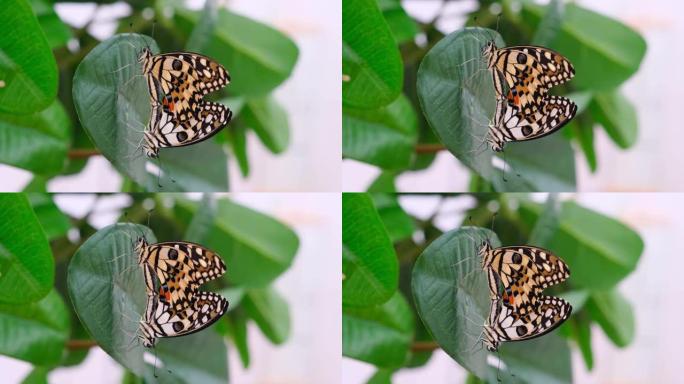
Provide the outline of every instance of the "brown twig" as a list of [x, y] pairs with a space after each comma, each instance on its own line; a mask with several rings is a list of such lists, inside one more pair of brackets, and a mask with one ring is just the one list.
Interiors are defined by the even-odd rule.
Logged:
[[94, 156], [101, 155], [101, 154], [98, 150], [94, 149], [73, 149], [69, 151], [68, 152], [68, 158], [73, 159], [79, 159], [88, 158]]
[[74, 340], [68, 340], [66, 344], [67, 349], [71, 350], [88, 349], [97, 345], [96, 341], [87, 339], [85, 340], [80, 340], [76, 339]]
[[428, 342], [414, 342], [411, 346], [411, 350], [415, 352], [427, 352], [435, 350], [440, 348], [440, 347], [436, 342], [432, 341]]
[[435, 153], [446, 149], [445, 145], [439, 144], [418, 144], [415, 148], [415, 152], [419, 154]]

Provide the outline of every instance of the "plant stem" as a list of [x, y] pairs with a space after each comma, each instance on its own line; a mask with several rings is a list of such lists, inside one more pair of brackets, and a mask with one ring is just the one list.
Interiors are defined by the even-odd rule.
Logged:
[[438, 349], [440, 349], [440, 347], [437, 343], [433, 341], [428, 341], [430, 342], [414, 342], [411, 346], [411, 350], [415, 352], [425, 352], [432, 351]]
[[94, 156], [101, 155], [101, 154], [98, 150], [94, 149], [73, 149], [69, 151], [68, 152], [68, 158], [71, 159], [79, 159], [88, 158]]
[[95, 340], [85, 339], [87, 340], [83, 340], [73, 339], [75, 340], [71, 340], [67, 341], [66, 345], [67, 349], [71, 350], [88, 349], [92, 347], [97, 346], [97, 344]]
[[415, 152], [419, 154], [434, 153], [447, 149], [446, 148], [443, 144], [417, 144], [415, 148]]

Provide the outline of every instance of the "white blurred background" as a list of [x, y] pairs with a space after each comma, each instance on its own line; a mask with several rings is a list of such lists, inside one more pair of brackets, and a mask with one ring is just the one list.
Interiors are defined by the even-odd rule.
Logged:
[[[288, 110], [290, 127], [290, 145], [284, 153], [272, 155], [251, 131], [248, 135], [248, 155], [251, 166], [251, 173], [248, 179], [243, 179], [236, 162], [229, 158], [230, 191], [291, 191], [328, 192], [340, 190], [341, 152], [341, 1], [294, 0], [286, 1], [223, 0], [218, 2], [235, 12], [268, 24], [286, 34], [295, 41], [299, 49], [299, 57], [291, 77], [276, 90], [275, 97]], [[76, 176], [58, 177], [49, 183], [49, 192], [118, 192], [123, 180], [103, 156], [90, 158], [84, 172]], [[131, 9], [125, 2], [116, 2], [110, 5], [99, 5], [94, 23], [88, 30], [95, 36], [104, 40], [113, 34], [117, 25], [110, 20], [130, 15]], [[81, 27], [93, 16], [97, 6], [91, 3], [60, 3], [55, 7], [59, 16], [70, 25]], [[31, 178], [30, 172], [0, 164], [0, 178], [3, 191], [21, 191]], [[205, 0], [185, 1], [192, 9], [202, 9]]]
[[[562, 194], [561, 199], [572, 198], [582, 205], [622, 221], [637, 231], [645, 241], [645, 248], [636, 270], [619, 285], [620, 292], [630, 301], [635, 312], [636, 329], [634, 342], [625, 349], [617, 349], [605, 336], [598, 326], [592, 327], [592, 347], [594, 354], [594, 371], [587, 372], [579, 351], [573, 346], [572, 358], [574, 382], [586, 384], [611, 383], [681, 383], [681, 346], [684, 341], [680, 331], [684, 314], [680, 304], [684, 289], [681, 272], [684, 267], [684, 244], [675, 240], [684, 232], [684, 194], [652, 193], [583, 193], [579, 194]], [[393, 384], [432, 383], [464, 383], [466, 372], [446, 354], [438, 349], [425, 367], [403, 371], [393, 376]], [[426, 220], [434, 212], [439, 202], [439, 196], [400, 196], [400, 205], [411, 214]], [[459, 199], [450, 202], [440, 210], [443, 214], [439, 215], [436, 223], [439, 228], [446, 231], [456, 228], [461, 222], [463, 209], [475, 203]], [[347, 358], [343, 358], [343, 384], [362, 384], [376, 371], [371, 365]], [[546, 194], [535, 194], [534, 198], [545, 202]]]
[[[293, 228], [300, 238], [300, 247], [291, 268], [276, 280], [275, 286], [290, 305], [291, 328], [290, 339], [280, 346], [274, 346], [263, 336], [257, 326], [251, 322], [248, 328], [248, 342], [251, 358], [249, 369], [243, 368], [236, 350], [229, 344], [229, 372], [232, 383], [271, 384], [291, 384], [295, 383], [314, 384], [339, 382], [341, 358], [341, 263], [341, 200], [338, 193], [235, 193], [229, 195], [234, 201], [261, 212], [275, 217]], [[52, 372], [49, 377], [50, 384], [85, 383], [99, 383], [108, 384], [121, 383], [123, 371], [119, 365], [99, 348], [93, 348], [84, 363], [72, 368], [63, 368]], [[128, 205], [126, 195], [114, 195], [101, 200], [95, 211], [103, 213], [92, 215], [91, 225], [100, 228], [115, 222], [119, 214], [117, 209]], [[0, 383], [19, 383], [31, 370], [30, 364], [0, 355]], [[56, 195], [55, 200], [60, 208], [73, 215], [82, 217], [92, 208], [95, 198], [91, 195]], [[199, 193], [191, 196], [200, 199]]]
[[[617, 19], [638, 31], [647, 40], [647, 52], [638, 72], [624, 84], [623, 92], [637, 106], [639, 134], [636, 145], [627, 151], [620, 150], [611, 141], [602, 129], [596, 129], [595, 142], [598, 164], [597, 173], [591, 174], [583, 154], [576, 150], [577, 178], [578, 191], [684, 191], [684, 173], [674, 165], [681, 161], [681, 144], [679, 138], [682, 132], [681, 105], [679, 94], [684, 79], [677, 65], [684, 57], [684, 45], [677, 43], [684, 39], [684, 23], [678, 22], [684, 8], [681, 1], [665, 0], [644, 2], [637, 0], [577, 0], [578, 4]], [[427, 171], [403, 174], [397, 181], [397, 190], [410, 192], [463, 191], [468, 190], [469, 175], [466, 167], [462, 165], [448, 152], [442, 151]], [[377, 168], [351, 160], [345, 160], [342, 168], [343, 176], [343, 190], [348, 191], [364, 191], [379, 173]], [[467, 0], [449, 2], [443, 10], [444, 14], [456, 16], [447, 18], [440, 25], [441, 30], [447, 33], [462, 27], [466, 19], [459, 17], [477, 8], [476, 2]], [[427, 22], [439, 11], [442, 0], [401, 0], [410, 15]]]

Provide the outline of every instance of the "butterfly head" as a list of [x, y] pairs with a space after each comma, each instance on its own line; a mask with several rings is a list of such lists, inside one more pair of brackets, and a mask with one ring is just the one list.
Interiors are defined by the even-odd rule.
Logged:
[[143, 149], [146, 155], [151, 158], [158, 158], [159, 152], [159, 147], [157, 139], [154, 136], [152, 132], [146, 131], [144, 134], [144, 142]]
[[150, 348], [154, 347], [156, 342], [156, 338], [152, 336], [152, 330], [149, 325], [144, 321], [140, 321], [140, 331], [138, 334], [138, 338], [142, 345], [146, 348]]
[[148, 244], [147, 240], [143, 237], [142, 236], [137, 239], [136, 244], [134, 249], [140, 260], [138, 261], [142, 261], [143, 256], [145, 253], [145, 249], [147, 248]]
[[482, 49], [482, 53], [481, 51], [483, 57], [488, 58], [492, 57], [497, 48], [494, 41], [490, 39], [485, 45]]
[[498, 349], [500, 343], [497, 336], [495, 331], [490, 325], [486, 325], [483, 327], [484, 337], [483, 341], [487, 350], [491, 352], [496, 352]]
[[147, 60], [152, 56], [151, 50], [147, 48], [143, 48], [141, 52], [138, 56], [138, 61], [139, 63], [143, 63]]
[[478, 250], [478, 255], [482, 261], [482, 265], [483, 269], [487, 267], [491, 262], [490, 257], [492, 249], [491, 245], [488, 239], [484, 241], [483, 241], [480, 246]]

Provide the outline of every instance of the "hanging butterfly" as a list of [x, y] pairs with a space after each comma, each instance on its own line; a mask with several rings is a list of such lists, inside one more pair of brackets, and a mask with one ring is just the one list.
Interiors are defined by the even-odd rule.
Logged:
[[152, 104], [151, 115], [147, 128], [144, 133], [144, 139], [143, 150], [148, 157], [157, 158], [160, 148], [171, 147], [181, 147], [197, 143], [208, 139], [219, 132], [232, 119], [232, 111], [222, 104], [204, 101], [197, 104], [197, 109], [189, 110], [177, 117], [162, 105]]
[[533, 303], [520, 307], [515, 307], [505, 300], [496, 297], [491, 299], [491, 307], [489, 317], [484, 327], [484, 344], [489, 351], [493, 352], [497, 351], [500, 343], [506, 341], [518, 341], [527, 340], [542, 336], [560, 326], [571, 315], [572, 307], [568, 302], [560, 298], [540, 295]]
[[547, 48], [535, 46], [518, 46], [497, 48], [493, 39], [483, 47], [482, 54], [492, 75], [497, 99], [506, 99], [512, 104], [520, 108], [524, 114], [529, 115], [535, 109], [540, 109], [549, 90], [552, 86], [562, 84], [570, 80], [575, 74], [574, 68], [568, 60], [558, 53]]
[[222, 276], [226, 270], [225, 264], [218, 254], [195, 243], [179, 241], [149, 244], [144, 237], [139, 237], [135, 246], [135, 252], [138, 258], [138, 263], [143, 269], [145, 283], [148, 296], [158, 295], [160, 301], [168, 302], [173, 306], [185, 300], [191, 299], [202, 284]]
[[217, 62], [203, 55], [187, 52], [181, 52], [153, 55], [149, 48], [144, 48], [137, 59], [142, 65], [142, 71], [148, 84], [148, 89], [152, 98], [155, 103], [164, 105], [170, 112], [177, 115], [189, 110], [195, 110], [198, 104], [206, 94], [213, 92], [222, 88], [230, 82], [230, 77], [227, 71]]
[[169, 302], [162, 300], [156, 295], [148, 296], [145, 312], [139, 324], [139, 333], [138, 337], [144, 347], [150, 348], [154, 346], [157, 338], [168, 337], [175, 337], [187, 335], [200, 331], [217, 321], [226, 311], [228, 307], [228, 301], [219, 295], [212, 292], [199, 291], [191, 299], [179, 301], [177, 306], [172, 306]]
[[478, 254], [481, 259], [481, 268], [487, 272], [487, 277], [491, 298], [500, 297], [502, 290], [506, 300], [513, 305], [533, 302], [534, 296], [540, 295], [542, 290], [550, 286], [558, 284], [566, 280], [570, 274], [569, 268], [565, 262], [551, 252], [543, 248], [528, 246], [513, 246], [492, 248], [489, 242], [485, 241], [478, 250]]
[[520, 107], [512, 104], [507, 99], [498, 99], [494, 119], [490, 124], [486, 140], [494, 151], [501, 152], [506, 142], [512, 142], [527, 141], [541, 138], [557, 131], [570, 121], [575, 115], [577, 111], [577, 105], [572, 101], [564, 97], [556, 96], [546, 96], [537, 107], [533, 106], [525, 107], [531, 113], [523, 113]]

